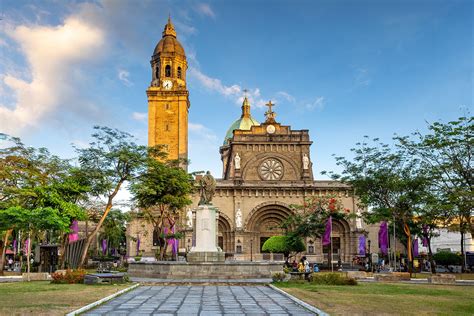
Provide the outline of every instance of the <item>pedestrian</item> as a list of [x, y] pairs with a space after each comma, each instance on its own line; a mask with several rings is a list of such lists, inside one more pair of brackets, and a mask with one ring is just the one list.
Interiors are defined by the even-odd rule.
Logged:
[[319, 272], [319, 268], [317, 264], [318, 263], [314, 263], [313, 268], [313, 272]]
[[300, 262], [298, 264], [298, 272], [304, 273], [305, 270], [304, 265], [304, 260], [302, 259], [300, 259]]
[[292, 263], [293, 272], [297, 272], [298, 270], [298, 265], [295, 259], [294, 259]]
[[13, 268], [13, 263], [14, 263], [11, 257], [8, 259], [8, 264], [9, 270], [12, 270]]
[[310, 273], [311, 271], [309, 262], [306, 257], [306, 256], [303, 257], [303, 261], [305, 272], [306, 273]]

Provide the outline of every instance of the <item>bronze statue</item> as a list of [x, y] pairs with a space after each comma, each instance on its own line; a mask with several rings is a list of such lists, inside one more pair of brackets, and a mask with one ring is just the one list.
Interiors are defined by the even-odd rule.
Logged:
[[210, 173], [208, 170], [205, 175], [199, 180], [200, 194], [200, 200], [198, 204], [199, 205], [212, 205], [211, 201], [214, 195], [216, 186], [216, 182], [214, 178]]

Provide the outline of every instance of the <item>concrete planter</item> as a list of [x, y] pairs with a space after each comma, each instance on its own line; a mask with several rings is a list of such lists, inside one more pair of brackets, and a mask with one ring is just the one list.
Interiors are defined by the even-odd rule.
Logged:
[[430, 276], [432, 277], [428, 277], [428, 283], [435, 284], [455, 284], [456, 280], [456, 279], [455, 275], [447, 274], [437, 274], [435, 275]]
[[129, 264], [128, 274], [132, 277], [157, 278], [162, 279], [224, 279], [244, 279], [271, 278], [273, 274], [279, 272], [283, 273], [283, 267], [282, 263], [266, 262], [204, 262], [200, 263], [194, 262], [156, 262], [152, 263], [138, 262]]

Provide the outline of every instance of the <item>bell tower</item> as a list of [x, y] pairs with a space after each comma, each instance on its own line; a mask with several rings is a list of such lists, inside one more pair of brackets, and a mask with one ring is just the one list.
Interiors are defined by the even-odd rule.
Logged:
[[164, 145], [164, 149], [168, 154], [167, 160], [188, 159], [188, 113], [190, 105], [189, 98], [189, 93], [186, 87], [186, 77], [187, 63], [184, 49], [177, 39], [177, 33], [169, 17], [162, 34], [162, 38], [156, 46], [151, 60], [152, 78], [150, 86], [147, 90], [148, 104], [148, 146]]

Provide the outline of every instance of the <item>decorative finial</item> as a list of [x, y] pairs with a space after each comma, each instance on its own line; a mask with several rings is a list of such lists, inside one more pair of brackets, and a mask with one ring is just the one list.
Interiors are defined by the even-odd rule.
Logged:
[[164, 30], [162, 34], [163, 37], [168, 36], [172, 36], [176, 37], [176, 32], [174, 26], [171, 21], [171, 17], [169, 12], [168, 22], [165, 26]]
[[275, 104], [271, 102], [271, 100], [265, 105], [268, 106], [268, 110], [265, 112], [266, 120], [267, 123], [275, 123], [275, 121], [276, 113], [272, 110], [272, 106], [275, 106]]
[[242, 106], [242, 113], [241, 117], [243, 118], [245, 117], [249, 118], [251, 117], [250, 110], [250, 104], [248, 100], [247, 95], [248, 90], [246, 89], [244, 89], [244, 98]]
[[247, 98], [248, 89], [243, 89], [245, 99], [246, 98]]

